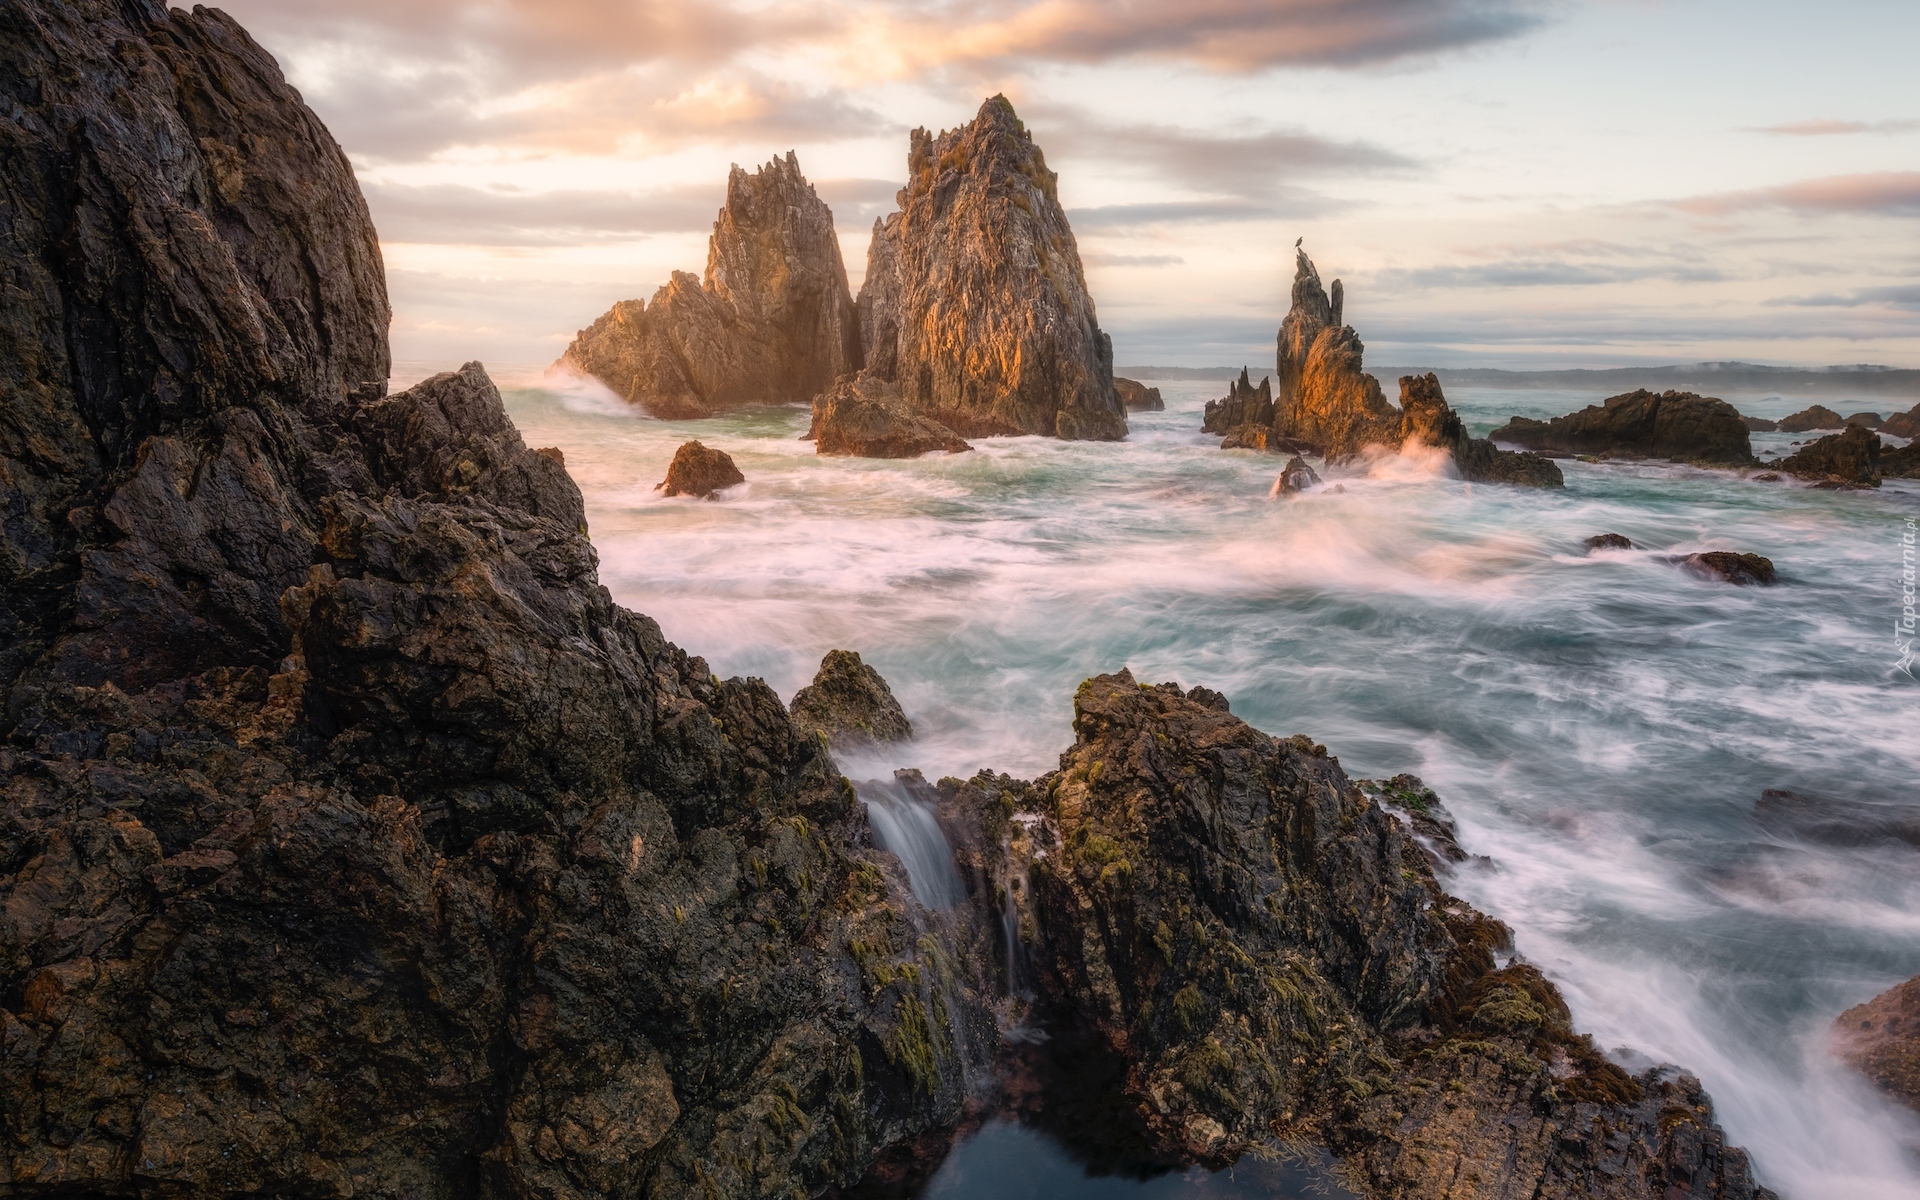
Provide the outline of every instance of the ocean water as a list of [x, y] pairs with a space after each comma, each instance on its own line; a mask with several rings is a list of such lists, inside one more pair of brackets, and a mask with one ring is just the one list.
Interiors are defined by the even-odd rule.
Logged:
[[[1920, 513], [1920, 485], [1893, 481], [1877, 492], [1831, 493], [1669, 465], [1565, 464], [1567, 489], [1548, 493], [1461, 483], [1433, 458], [1392, 456], [1324, 474], [1328, 485], [1296, 500], [1269, 496], [1281, 459], [1221, 450], [1198, 430], [1200, 407], [1222, 384], [1160, 382], [1169, 410], [1133, 416], [1131, 437], [1120, 445], [989, 438], [972, 453], [899, 462], [816, 458], [802, 407], [760, 409], [700, 422], [655, 422], [593, 385], [507, 375], [506, 404], [531, 446], [559, 445], [584, 493], [604, 583], [722, 675], [760, 676], [789, 698], [831, 647], [857, 650], [887, 678], [916, 727], [916, 741], [886, 756], [842, 764], [858, 780], [917, 765], [931, 778], [990, 767], [1028, 776], [1050, 769], [1071, 741], [1071, 693], [1084, 676], [1128, 666], [1140, 679], [1212, 686], [1257, 728], [1323, 741], [1357, 777], [1414, 771], [1439, 791], [1487, 868], [1460, 871], [1448, 886], [1515, 928], [1518, 949], [1562, 986], [1580, 1025], [1628, 1065], [1676, 1061], [1704, 1078], [1732, 1140], [1752, 1151], [1761, 1179], [1790, 1198], [1920, 1195], [1920, 1122], [1835, 1064], [1825, 1045], [1835, 1015], [1920, 970], [1920, 851], [1811, 845], [1767, 832], [1752, 815], [1762, 789], [1920, 808], [1920, 687], [1899, 670], [1895, 643], [1903, 533]], [[993, 1125], [957, 1151], [927, 1195], [971, 1199], [1009, 1153], [1050, 1179], [1032, 1133]], [[694, 437], [730, 453], [749, 480], [714, 502], [663, 498], [653, 490], [677, 445]], [[1586, 394], [1461, 390], [1449, 397], [1481, 434], [1514, 413], [1551, 417], [1597, 399]], [[1775, 560], [1782, 582], [1769, 590], [1708, 583], [1673, 567], [1666, 555], [1709, 549], [1756, 551]], [[1107, 1200], [1184, 1187], [1173, 1175], [1152, 1186], [1118, 1180], [1039, 1189]], [[1645, 549], [1586, 554], [1584, 537], [1617, 531]], [[1735, 398], [1745, 412], [1778, 417], [1806, 402]], [[1794, 437], [1756, 434], [1756, 450], [1784, 450]]]

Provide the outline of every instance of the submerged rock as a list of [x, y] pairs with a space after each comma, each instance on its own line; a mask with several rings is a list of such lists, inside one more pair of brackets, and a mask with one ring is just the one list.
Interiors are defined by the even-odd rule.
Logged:
[[1115, 391], [1124, 408], [1129, 411], [1163, 411], [1166, 406], [1158, 388], [1146, 386], [1136, 381], [1116, 376], [1114, 380]]
[[1881, 482], [1881, 445], [1878, 437], [1863, 427], [1850, 425], [1840, 433], [1821, 438], [1774, 464], [1780, 470], [1799, 478], [1844, 487], [1878, 487]]
[[1584, 543], [1590, 552], [1598, 550], [1610, 549], [1628, 550], [1634, 548], [1631, 542], [1626, 536], [1613, 533], [1605, 533], [1588, 537]]
[[1673, 560], [1690, 573], [1700, 577], [1741, 586], [1752, 585], [1768, 586], [1776, 582], [1776, 571], [1771, 559], [1757, 554], [1714, 551], [1681, 556]]
[[1272, 490], [1272, 495], [1288, 495], [1302, 492], [1321, 483], [1321, 479], [1303, 459], [1297, 455], [1291, 458], [1277, 479]]
[[904, 741], [912, 737], [912, 726], [880, 673], [862, 661], [857, 652], [833, 649], [824, 657], [812, 683], [797, 692], [789, 707], [794, 720], [801, 729], [819, 731], [837, 748], [847, 749]]
[[[1106, 1123], [1127, 1128], [1165, 1161], [1229, 1162], [1248, 1150], [1306, 1143], [1329, 1146], [1354, 1184], [1373, 1194], [1440, 1200], [1471, 1170], [1480, 1193], [1555, 1198], [1664, 1196], [1670, 1188], [1729, 1198], [1764, 1197], [1742, 1152], [1727, 1145], [1697, 1080], [1664, 1067], [1631, 1077], [1574, 1030], [1558, 989], [1524, 961], [1499, 967], [1493, 951], [1509, 947], [1507, 930], [1440, 889], [1430, 858], [1403, 823], [1346, 777], [1338, 763], [1305, 737], [1273, 739], [1175, 685], [1142, 686], [1125, 672], [1086, 680], [1074, 698], [1076, 741], [1054, 773], [1028, 784], [994, 775], [941, 782], [950, 806], [980, 823], [984, 879], [1027, 879], [1025, 893], [978, 886], [979, 904], [1016, 903], [1039, 1013], [1072, 1042], [1082, 1078], [1100, 1078], [1126, 1107], [1106, 1106]], [[1425, 799], [1425, 787], [1403, 776], [1393, 791]]]
[[1863, 803], [1817, 798], [1782, 789], [1764, 790], [1754, 810], [1755, 819], [1769, 831], [1816, 843], [1847, 847], [1900, 844], [1920, 850], [1920, 810], [1910, 805]]
[[725, 452], [706, 447], [696, 440], [682, 444], [674, 455], [665, 478], [655, 489], [670, 497], [686, 495], [713, 500], [719, 491], [745, 482], [745, 477]]
[[1749, 432], [1772, 432], [1778, 430], [1779, 426], [1778, 422], [1768, 419], [1750, 416], [1743, 416], [1742, 420]]
[[1817, 404], [1782, 419], [1777, 425], [1780, 432], [1794, 433], [1842, 428], [1845, 422], [1838, 412]]
[[726, 202], [714, 224], [704, 278], [677, 270], [649, 303], [623, 300], [578, 335], [557, 364], [598, 378], [617, 393], [661, 418], [696, 418], [743, 405], [807, 400], [862, 363], [858, 323], [830, 211], [801, 173], [792, 151], [749, 174], [736, 165], [729, 174]]
[[1832, 1045], [1835, 1055], [1894, 1098], [1920, 1111], [1920, 975], [1840, 1014], [1832, 1028]]
[[1720, 399], [1673, 391], [1657, 394], [1643, 388], [1546, 422], [1516, 416], [1489, 436], [1493, 441], [1515, 444], [1537, 452], [1564, 456], [1643, 457], [1712, 464], [1743, 465], [1753, 461], [1746, 421], [1733, 406]]
[[1004, 95], [986, 100], [972, 123], [936, 136], [918, 128], [911, 134], [907, 186], [898, 193], [899, 210], [875, 225], [858, 305], [866, 363], [876, 376], [899, 386], [908, 409], [966, 437], [1034, 434], [1073, 439], [1118, 440], [1127, 434], [1125, 410], [1115, 392], [1110, 339], [1099, 328], [1072, 230], [1058, 200], [1055, 175]]
[[813, 401], [812, 423], [806, 438], [815, 440], [818, 455], [902, 459], [937, 451], [956, 453], [972, 450], [971, 446], [946, 426], [910, 411], [898, 386], [864, 372], [861, 376], [845, 378]]

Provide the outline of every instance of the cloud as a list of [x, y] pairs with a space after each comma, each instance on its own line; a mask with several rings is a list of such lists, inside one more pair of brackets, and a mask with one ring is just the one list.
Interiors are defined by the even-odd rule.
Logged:
[[1219, 200], [1187, 200], [1109, 205], [1066, 210], [1070, 223], [1078, 230], [1106, 230], [1151, 225], [1181, 223], [1257, 221], [1287, 215], [1279, 206], [1236, 199]]
[[1818, 214], [1848, 213], [1882, 215], [1920, 215], [1920, 172], [1908, 171], [1840, 175], [1807, 180], [1775, 187], [1697, 197], [1676, 202], [1681, 210], [1705, 216], [1720, 216], [1739, 211], [1769, 208], [1781, 208], [1803, 213]]
[[1728, 276], [1710, 267], [1678, 265], [1651, 254], [1648, 259], [1637, 263], [1600, 264], [1550, 260], [1517, 260], [1474, 266], [1435, 266], [1411, 269], [1387, 269], [1370, 274], [1369, 281], [1385, 288], [1502, 288], [1560, 286], [1586, 286], [1659, 279], [1686, 282], [1719, 282]]
[[1094, 251], [1088, 251], [1081, 254], [1083, 264], [1090, 267], [1113, 266], [1158, 267], [1184, 264], [1184, 258], [1176, 255], [1128, 255]]
[[1766, 307], [1781, 307], [1854, 308], [1870, 306], [1884, 307], [1905, 311], [1920, 312], [1920, 285], [1898, 285], [1859, 289], [1847, 294], [1828, 293], [1806, 296], [1777, 298], [1763, 302]]
[[372, 182], [363, 186], [376, 228], [383, 241], [500, 246], [575, 245], [666, 233], [703, 232], [710, 228], [725, 197], [723, 183], [635, 192], [580, 190], [532, 192], [450, 185], [406, 186]]
[[1815, 119], [1763, 127], [1747, 127], [1744, 131], [1780, 136], [1825, 136], [1867, 133], [1898, 133], [1920, 130], [1920, 120], [1903, 119], [1872, 122], [1848, 121], [1828, 119]]

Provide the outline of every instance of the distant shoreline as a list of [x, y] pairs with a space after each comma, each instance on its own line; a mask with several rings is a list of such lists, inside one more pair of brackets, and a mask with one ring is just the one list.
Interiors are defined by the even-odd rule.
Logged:
[[[1372, 372], [1385, 382], [1406, 374], [1435, 373], [1444, 384], [1500, 389], [1555, 387], [1616, 393], [1636, 389], [1789, 394], [1868, 393], [1879, 395], [1920, 397], [1920, 370], [1868, 365], [1815, 368], [1786, 368], [1734, 362], [1660, 366], [1546, 371], [1519, 371], [1484, 368], [1385, 367]], [[1141, 380], [1229, 380], [1238, 377], [1241, 367], [1116, 366], [1115, 375]], [[1248, 367], [1254, 379], [1272, 372], [1269, 363], [1264, 369]]]

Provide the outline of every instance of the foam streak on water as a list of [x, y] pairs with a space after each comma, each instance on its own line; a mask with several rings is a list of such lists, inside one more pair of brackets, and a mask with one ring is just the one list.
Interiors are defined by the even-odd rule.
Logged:
[[[680, 424], [647, 420], [584, 390], [510, 389], [508, 406], [532, 445], [560, 444], [584, 493], [605, 583], [722, 674], [759, 675], [789, 697], [833, 646], [857, 650], [889, 680], [921, 736], [896, 762], [939, 774], [1043, 772], [1071, 742], [1071, 693], [1084, 676], [1129, 665], [1140, 678], [1214, 686], [1257, 728], [1324, 741], [1354, 775], [1419, 772], [1445, 796], [1470, 847], [1499, 864], [1451, 885], [1516, 928], [1519, 948], [1563, 985], [1580, 1023], [1610, 1047], [1685, 1064], [1705, 1078], [1734, 1141], [1752, 1149], [1764, 1180], [1790, 1197], [1916, 1195], [1920, 1126], [1827, 1058], [1824, 1031], [1839, 1011], [1920, 970], [1920, 855], [1890, 850], [1813, 848], [1768, 834], [1751, 816], [1763, 788], [1904, 805], [1920, 804], [1920, 689], [1894, 670], [1901, 527], [1920, 507], [1920, 487], [1895, 482], [1876, 493], [1827, 493], [1675, 467], [1568, 464], [1564, 493], [1461, 484], [1439, 463], [1398, 458], [1322, 473], [1329, 485], [1292, 501], [1267, 495], [1283, 460], [1220, 450], [1198, 432], [1198, 407], [1217, 385], [1163, 382], [1168, 412], [1135, 415], [1133, 437], [1119, 446], [989, 438], [974, 453], [901, 463], [815, 458], [797, 407]], [[749, 480], [715, 504], [653, 493], [677, 444], [694, 436], [733, 455]], [[1677, 571], [1664, 556], [1704, 549], [1756, 550], [1775, 559], [1784, 582], [1771, 590], [1714, 585]], [[1511, 414], [1554, 416], [1593, 397], [1464, 392], [1453, 397], [1479, 432]], [[1651, 549], [1585, 555], [1581, 539], [1607, 530]], [[1776, 418], [1791, 405], [1742, 404]]]

